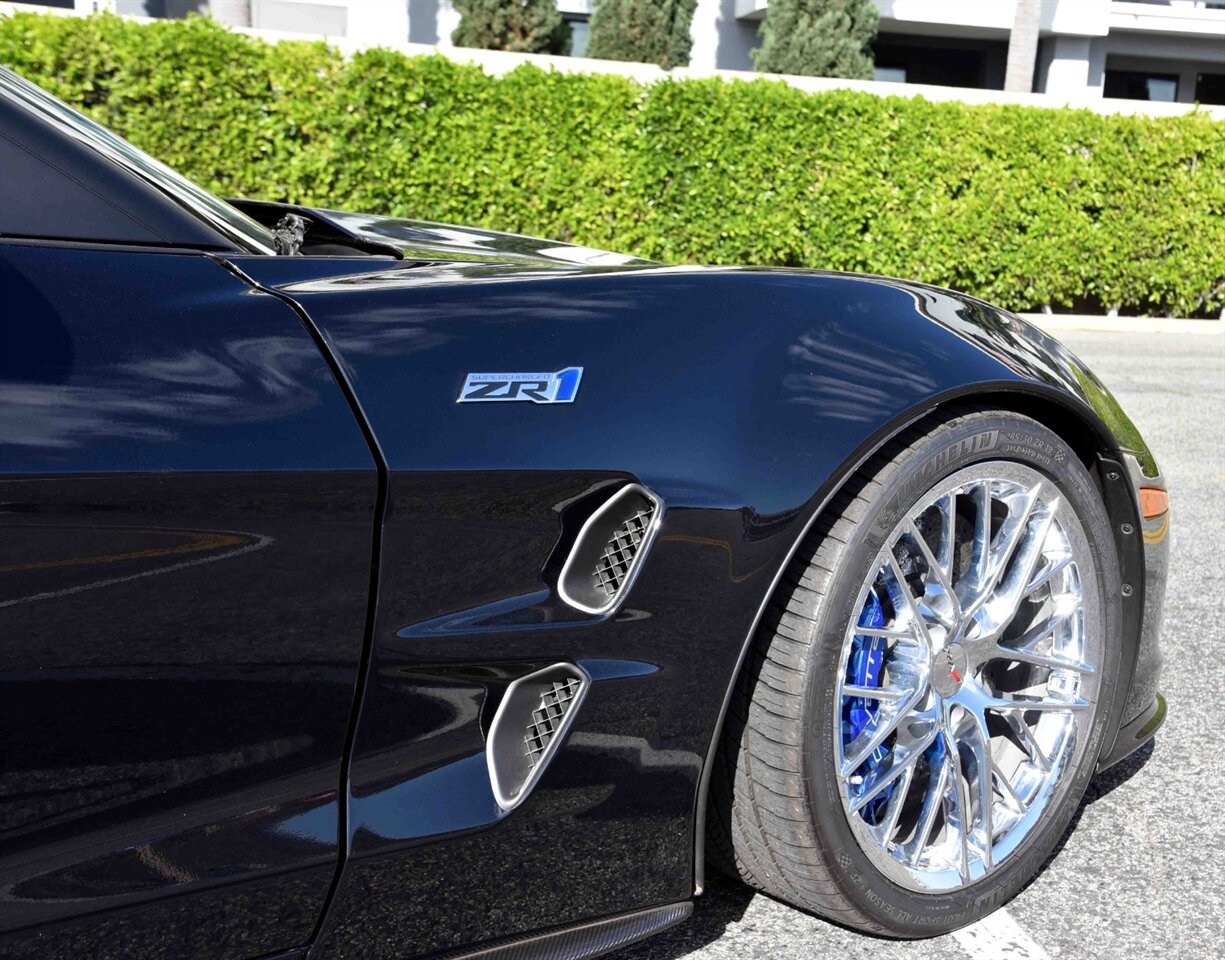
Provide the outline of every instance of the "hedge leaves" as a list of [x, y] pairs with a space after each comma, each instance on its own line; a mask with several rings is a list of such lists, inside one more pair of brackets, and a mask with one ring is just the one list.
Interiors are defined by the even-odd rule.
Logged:
[[548, 73], [526, 65], [498, 79], [438, 56], [410, 58], [385, 50], [367, 50], [346, 61], [323, 43], [262, 43], [199, 18], [140, 25], [107, 15], [84, 18], [18, 14], [0, 19], [0, 60], [216, 192], [442, 220], [553, 237], [675, 262], [795, 265], [898, 275], [961, 289], [1016, 310], [1050, 304], [1087, 310], [1214, 315], [1225, 306], [1225, 125], [1202, 114], [1163, 119], [1008, 106], [972, 106], [842, 91], [814, 94], [769, 81], [665, 80], [646, 87], [619, 76]]

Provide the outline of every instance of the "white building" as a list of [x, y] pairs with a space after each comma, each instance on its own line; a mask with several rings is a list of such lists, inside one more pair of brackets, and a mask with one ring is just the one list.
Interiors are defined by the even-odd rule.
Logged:
[[[1225, 0], [1042, 0], [1039, 45], [1032, 90], [1074, 100], [1105, 97], [1225, 104]], [[880, 32], [874, 48], [878, 80], [1003, 90], [1009, 38], [1017, 0], [874, 0], [881, 13]], [[358, 44], [419, 43], [448, 47], [459, 17], [450, 0], [38, 0], [45, 5], [88, 8], [103, 4], [118, 12], [151, 16], [181, 16], [193, 9], [237, 25], [346, 38]], [[769, 0], [698, 0], [692, 26], [691, 67], [752, 70], [750, 51], [759, 43], [758, 30]], [[592, 0], [558, 0], [558, 6], [573, 27], [573, 55], [583, 55]]]

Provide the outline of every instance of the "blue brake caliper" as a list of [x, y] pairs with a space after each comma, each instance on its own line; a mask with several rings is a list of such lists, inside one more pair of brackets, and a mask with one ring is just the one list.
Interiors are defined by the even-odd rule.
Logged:
[[[886, 650], [886, 642], [883, 637], [854, 635], [850, 660], [850, 682], [858, 686], [878, 687]], [[864, 730], [875, 725], [881, 702], [861, 697], [849, 697], [844, 727], [847, 731], [844, 741], [846, 745], [854, 742]], [[876, 778], [886, 767], [885, 762], [889, 752], [883, 743], [872, 752], [862, 766], [866, 769], [861, 791], [869, 790]], [[870, 590], [857, 626], [878, 628], [884, 626], [884, 612], [875, 591]], [[868, 821], [873, 822], [882, 814], [892, 790], [892, 784], [869, 802], [864, 812]]]
[[[851, 684], [867, 687], [879, 687], [881, 671], [886, 653], [885, 638], [856, 635], [853, 639], [852, 652], [850, 660]], [[848, 746], [865, 730], [875, 726], [881, 701], [852, 696], [847, 702], [844, 724], [844, 744]], [[881, 775], [888, 770], [887, 759], [890, 750], [883, 744], [870, 754], [860, 767], [864, 772], [860, 792], [867, 792]], [[861, 627], [880, 627], [884, 625], [883, 609], [873, 589], [868, 596], [857, 625]], [[893, 783], [886, 787], [864, 807], [864, 818], [870, 823], [877, 823], [883, 816], [893, 790]], [[928, 769], [939, 770], [945, 748], [941, 738], [937, 738], [927, 752]]]

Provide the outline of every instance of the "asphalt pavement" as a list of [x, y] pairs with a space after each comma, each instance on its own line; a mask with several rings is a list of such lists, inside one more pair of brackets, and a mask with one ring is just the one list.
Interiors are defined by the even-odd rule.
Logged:
[[691, 919], [675, 929], [615, 955], [616, 960], [793, 960], [825, 957], [915, 960], [999, 960], [1171, 958], [1190, 960], [1225, 956], [1225, 701], [1225, 403], [1225, 340], [1220, 322], [1202, 321], [1204, 333], [1154, 322], [1139, 332], [1071, 330], [1065, 322], [1051, 331], [1087, 362], [1110, 388], [1145, 436], [1167, 479], [1171, 497], [1171, 567], [1163, 636], [1165, 660], [1161, 686], [1169, 702], [1169, 716], [1154, 744], [1093, 780], [1067, 838], [1034, 882], [987, 920], [950, 936], [915, 942], [888, 941], [844, 930], [714, 874]]

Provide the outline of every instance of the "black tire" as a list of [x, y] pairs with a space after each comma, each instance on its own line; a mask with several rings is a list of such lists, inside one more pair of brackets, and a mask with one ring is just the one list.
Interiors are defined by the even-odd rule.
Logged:
[[[1095, 482], [1070, 448], [1053, 432], [1032, 419], [1011, 413], [965, 407], [946, 411], [910, 429], [890, 443], [857, 473], [814, 525], [776, 588], [734, 692], [711, 788], [708, 849], [713, 864], [766, 893], [840, 924], [880, 935], [904, 938], [935, 936], [977, 920], [1007, 901], [1035, 876], [1067, 828], [1093, 772], [1117, 692], [1120, 578], [1110, 524]], [[1090, 545], [1098, 587], [1104, 652], [1096, 710], [1078, 767], [1067, 774], [1046, 815], [1010, 857], [976, 883], [947, 893], [920, 893], [896, 884], [877, 869], [854, 839], [834, 777], [832, 714], [843, 636], [858, 611], [853, 605], [872, 561], [903, 512], [938, 481], [976, 462], [1016, 461], [1046, 474], [1076, 513]]]

